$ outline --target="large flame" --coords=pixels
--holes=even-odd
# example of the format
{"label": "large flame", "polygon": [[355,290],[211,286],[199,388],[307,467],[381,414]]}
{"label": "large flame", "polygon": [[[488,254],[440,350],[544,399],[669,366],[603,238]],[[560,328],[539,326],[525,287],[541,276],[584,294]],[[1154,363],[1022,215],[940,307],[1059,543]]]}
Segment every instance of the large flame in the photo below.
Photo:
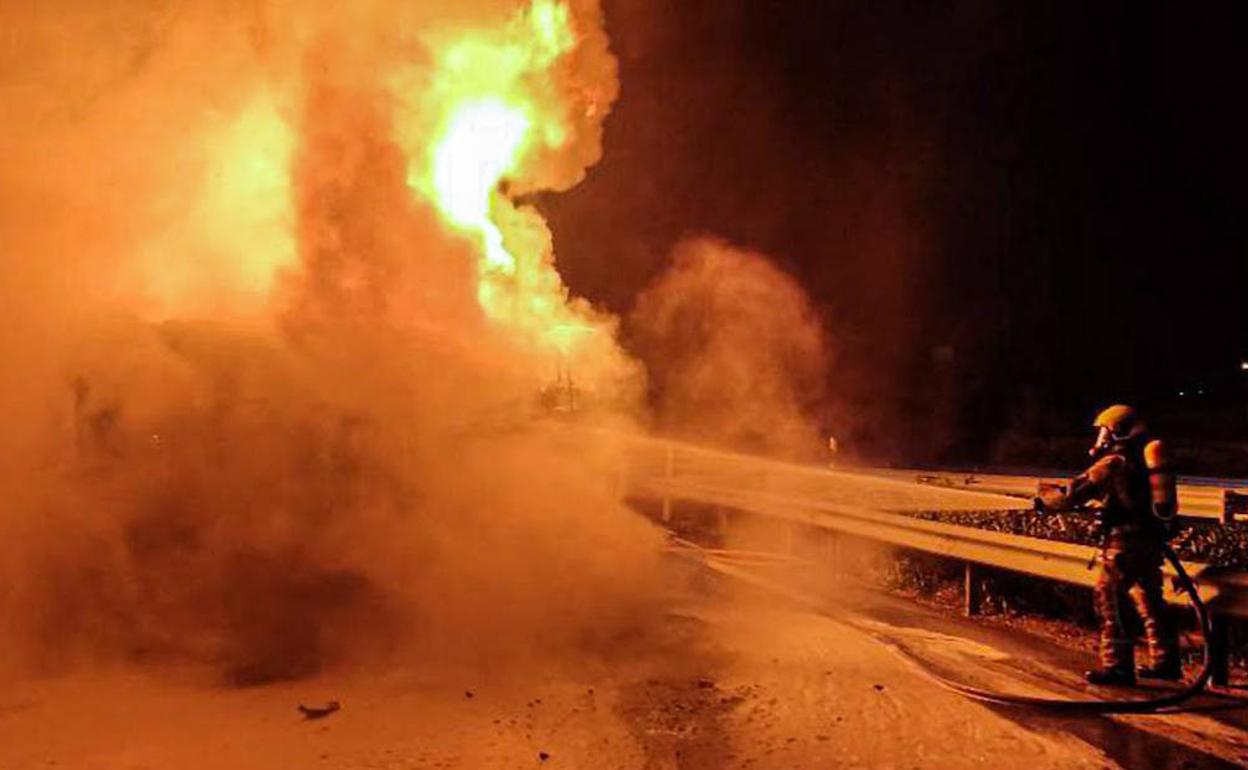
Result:
{"label": "large flame", "polygon": [[[239,684],[312,674],[327,665],[380,660],[434,666],[445,659],[491,669],[531,655],[580,649],[589,631],[605,639],[652,613],[657,536],[622,505],[610,483],[615,446],[524,426],[534,395],[551,411],[578,407],[622,366],[609,323],[568,294],[554,268],[550,231],[523,196],[571,187],[600,156],[602,118],[618,87],[597,0],[361,0],[357,2],[15,2],[0,3],[0,356],[8,373],[0,387],[0,670],[27,651],[42,671],[81,659],[205,661]],[[538,389],[559,362],[564,376],[553,388]]]}
{"label": "large flame", "polygon": [[[487,317],[514,332],[528,342],[569,362],[601,347],[606,329],[586,308],[569,304],[567,291],[554,268],[549,231],[535,209],[517,206],[500,188],[516,175],[522,176],[534,157],[561,149],[575,128],[566,124],[568,94],[549,85],[555,69],[579,44],[569,7],[554,0],[535,0],[501,27],[456,32],[449,35],[430,35],[426,41],[434,53],[435,69],[400,134],[410,159],[409,185],[434,205],[450,226],[475,242],[479,253],[477,298]],[[434,142],[426,143],[432,125]],[[400,79],[401,88],[413,88]]]}
{"label": "large flame", "polygon": [[[448,249],[437,238],[408,244],[429,259],[460,260],[465,252],[475,255],[471,278],[455,271],[430,293],[453,297],[456,313],[429,312],[429,317],[461,319],[461,304],[484,317],[502,337],[520,347],[516,367],[544,371],[571,367],[583,383],[631,367],[614,342],[613,321],[570,295],[554,265],[552,236],[542,216],[523,195],[571,187],[599,157],[602,122],[615,95],[616,75],[596,1],[585,0],[492,0],[453,10],[395,4],[384,31],[373,30],[367,13],[273,13],[293,27],[272,51],[258,48],[265,67],[254,69],[253,52],[227,50],[228,72],[247,74],[234,81],[207,68],[191,69],[209,95],[180,85],[188,70],[171,60],[219,55],[215,39],[205,50],[187,54],[175,43],[194,34],[194,18],[170,24],[167,44],[154,50],[150,76],[128,83],[135,113],[146,117],[145,103],[165,105],[162,120],[104,126],[100,145],[133,143],[163,158],[139,178],[117,154],[129,186],[125,193],[83,207],[127,212],[116,219],[117,247],[130,253],[121,263],[123,302],[139,301],[148,317],[271,317],[291,302],[290,287],[319,268],[309,265],[307,255],[334,239],[319,226],[302,229],[300,190],[342,184],[340,167],[373,141],[399,152],[399,199],[410,192],[418,204],[436,212],[449,235],[470,247]],[[305,122],[298,105],[325,87],[344,88],[377,108],[376,130],[365,122],[311,111]],[[401,215],[387,218],[378,205],[377,221],[362,227],[361,242],[334,246],[366,253],[369,239],[400,241],[406,237]],[[337,130],[346,154],[308,161],[306,148]],[[62,161],[70,177],[90,159],[89,148]],[[386,306],[417,314],[427,309],[396,301]],[[176,89],[161,79],[164,65],[176,73]],[[104,168],[99,187],[121,171]],[[130,137],[136,129],[151,135],[147,140]],[[342,281],[356,280],[343,268]]]}

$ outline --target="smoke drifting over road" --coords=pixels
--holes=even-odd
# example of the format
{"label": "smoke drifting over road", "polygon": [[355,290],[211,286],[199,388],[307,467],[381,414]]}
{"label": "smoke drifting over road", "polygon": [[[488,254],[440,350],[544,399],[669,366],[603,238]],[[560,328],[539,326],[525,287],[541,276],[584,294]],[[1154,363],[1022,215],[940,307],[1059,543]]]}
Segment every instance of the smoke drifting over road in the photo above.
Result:
{"label": "smoke drifting over road", "polygon": [[[647,622],[658,600],[659,534],[619,500],[612,447],[544,422],[538,396],[554,380],[579,388],[599,424],[628,425],[642,409],[642,369],[616,343],[616,321],[569,295],[554,267],[550,233],[539,213],[513,196],[574,186],[599,157],[603,122],[619,89],[599,10],[592,0],[318,3],[32,2],[0,7],[6,43],[0,50],[0,350],[7,372],[0,385],[0,634],[8,666],[53,668],[82,661],[146,660],[205,663],[239,684],[303,675],[340,662],[488,659],[572,650]],[[704,242],[683,247],[674,270],[639,303],[636,328],[672,358],[655,370],[664,424],[709,439],[777,451],[805,442],[804,412],[824,372],[817,328],[797,286],[755,256]]]}
{"label": "smoke drifting over road", "polygon": [[[651,608],[658,536],[616,499],[609,448],[586,448],[532,422],[537,392],[563,365],[599,394],[625,403],[637,371],[615,345],[611,321],[568,299],[551,262],[548,233],[537,214],[490,190],[496,173],[515,191],[569,187],[598,156],[602,120],[615,94],[614,69],[593,3],[371,2],[331,7],[316,3],[8,3],[0,13],[7,40],[1,63],[0,300],[3,313],[0,457],[0,613],[10,662],[53,666],[82,659],[172,659],[210,663],[236,682],[254,682],[394,655],[440,659],[511,655],[576,646],[638,623]],[[460,116],[481,114],[484,105],[524,120],[515,153],[496,168],[471,152],[500,125],[467,125],[468,155],[455,153]],[[475,185],[501,231],[501,246],[452,197]]]}
{"label": "smoke drifting over road", "polygon": [[663,427],[698,440],[767,454],[795,456],[808,455],[821,444],[814,413],[824,393],[829,362],[822,326],[804,291],[795,281],[758,254],[737,249],[716,240],[704,238],[684,242],[675,249],[672,267],[639,297],[628,326],[646,360],[657,395],[657,418]]}

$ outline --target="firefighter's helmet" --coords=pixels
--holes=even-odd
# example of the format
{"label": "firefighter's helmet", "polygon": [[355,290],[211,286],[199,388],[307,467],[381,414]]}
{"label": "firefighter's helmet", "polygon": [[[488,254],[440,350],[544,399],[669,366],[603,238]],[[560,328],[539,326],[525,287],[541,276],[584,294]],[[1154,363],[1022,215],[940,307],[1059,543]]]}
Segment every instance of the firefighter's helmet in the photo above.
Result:
{"label": "firefighter's helmet", "polygon": [[1146,435],[1146,426],[1137,411],[1132,407],[1120,404],[1108,407],[1098,414],[1092,425],[1098,430],[1097,438],[1091,452],[1094,456],[1115,445]]}

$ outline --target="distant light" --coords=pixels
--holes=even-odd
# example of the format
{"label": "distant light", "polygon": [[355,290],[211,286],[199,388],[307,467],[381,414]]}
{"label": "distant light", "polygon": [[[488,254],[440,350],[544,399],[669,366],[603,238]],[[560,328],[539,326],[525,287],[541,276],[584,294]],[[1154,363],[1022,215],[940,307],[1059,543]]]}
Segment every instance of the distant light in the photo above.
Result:
{"label": "distant light", "polygon": [[1248,361],[1242,361],[1240,365],[1241,369],[1241,371],[1248,371]]}
{"label": "distant light", "polygon": [[1186,396],[1185,391],[1179,391],[1178,394],[1181,397]]}

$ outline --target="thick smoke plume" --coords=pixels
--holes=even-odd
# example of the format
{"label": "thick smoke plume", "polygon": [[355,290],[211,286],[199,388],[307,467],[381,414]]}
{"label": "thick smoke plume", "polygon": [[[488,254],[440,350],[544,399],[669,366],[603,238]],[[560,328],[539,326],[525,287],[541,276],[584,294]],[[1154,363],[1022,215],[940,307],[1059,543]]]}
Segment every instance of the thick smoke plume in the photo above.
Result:
{"label": "thick smoke plume", "polygon": [[701,441],[769,454],[796,457],[812,455],[821,445],[817,412],[826,388],[828,349],[820,320],[801,286],[761,255],[732,247],[711,238],[687,240],[675,249],[672,266],[639,296],[628,326],[635,345],[646,361],[656,402],[657,418],[663,429]]}
{"label": "thick smoke plume", "polygon": [[[447,115],[433,96],[455,86],[502,88],[552,125],[507,171],[512,190],[560,189],[575,184],[598,157],[602,120],[617,90],[597,7],[490,0],[427,2],[29,2],[0,5],[0,153],[0,353],[7,367],[0,394],[0,632],[10,666],[138,658],[209,663],[238,683],[301,675],[337,662],[535,654],[585,645],[639,622],[651,608],[658,536],[619,503],[611,450],[534,419],[536,394],[559,371],[571,371],[603,401],[626,404],[636,371],[614,344],[612,323],[569,299],[552,266],[549,234],[536,213],[486,189],[516,267],[483,266],[477,236],[449,223],[419,179]],[[556,22],[566,8],[572,47],[547,63],[517,52],[515,78],[486,83],[448,69],[447,42],[468,35],[504,49],[523,25]],[[562,330],[553,344],[543,333],[548,320]]]}

